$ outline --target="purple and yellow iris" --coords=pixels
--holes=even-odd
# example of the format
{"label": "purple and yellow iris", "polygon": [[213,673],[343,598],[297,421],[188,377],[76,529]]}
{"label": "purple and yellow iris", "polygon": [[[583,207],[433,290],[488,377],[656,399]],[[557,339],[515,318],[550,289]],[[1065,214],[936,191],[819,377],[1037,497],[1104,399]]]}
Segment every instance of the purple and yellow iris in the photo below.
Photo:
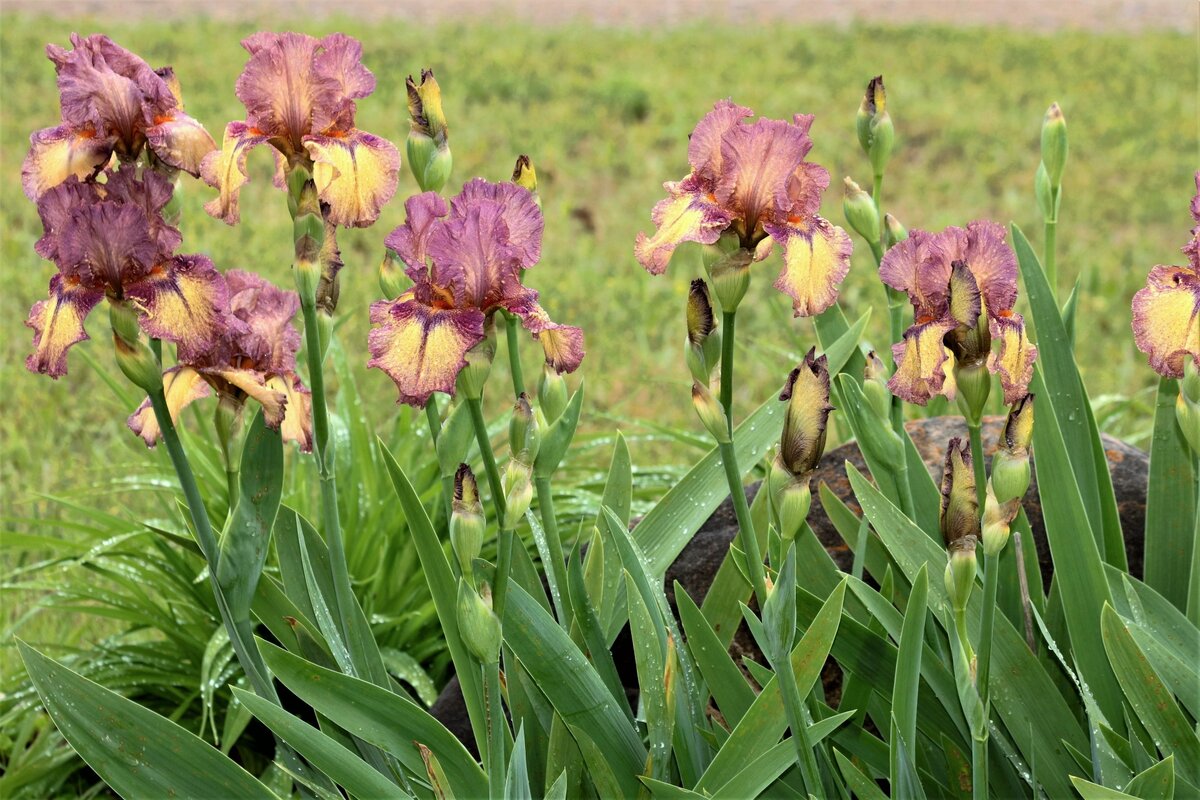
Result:
{"label": "purple and yellow iris", "polygon": [[365,227],[373,223],[396,191],[400,161],[399,152],[391,142],[355,127],[356,100],[370,95],[375,89],[375,76],[361,63],[362,49],[359,41],[339,33],[318,39],[304,34],[259,32],[241,42],[251,56],[236,84],[236,94],[247,110],[247,120],[230,122],[225,129],[222,149],[207,155],[202,165],[202,178],[221,193],[205,207],[211,215],[233,225],[239,221],[238,195],[247,181],[246,156],[257,145],[271,144],[276,161],[275,186],[285,189],[285,174],[298,165],[310,171],[332,223],[347,227]]}
{"label": "purple and yellow iris", "polygon": [[179,231],[165,222],[161,213],[173,194],[171,182],[159,172],[124,164],[120,169],[100,175],[104,180],[81,181],[74,175],[40,195],[37,206],[45,231],[34,247],[40,256],[56,263],[57,271],[49,283],[49,298],[34,304],[26,324],[34,330],[34,351],[26,361],[28,369],[58,378],[66,373],[66,353],[72,345],[88,338],[83,323],[88,314],[105,296],[115,302],[130,302],[139,312],[140,327],[149,335],[177,344],[180,359],[195,358],[213,345],[229,307],[225,284],[207,256],[174,254],[181,241]]}
{"label": "purple and yellow iris", "polygon": [[[212,390],[239,410],[250,397],[262,406],[266,425],[281,432],[285,440],[298,442],[302,451],[309,452],[312,446],[311,394],[296,375],[296,354],[300,344],[300,334],[291,322],[299,309],[299,297],[295,292],[282,290],[255,274],[232,269],[220,280],[226,287],[230,312],[217,338],[204,350],[179,359],[179,364],[163,374],[165,396],[173,421],[193,401],[209,396]],[[148,397],[128,419],[128,426],[150,446],[155,444],[161,433]]]}
{"label": "purple and yellow iris", "polygon": [[1200,172],[1196,172],[1195,179],[1197,192],[1191,203],[1191,213],[1195,224],[1190,241],[1183,249],[1188,261],[1187,266],[1155,266],[1149,274],[1146,286],[1135,294],[1133,301],[1133,330],[1138,348],[1148,356],[1151,367],[1166,378],[1182,378],[1186,361],[1190,356],[1195,367],[1200,370]]}
{"label": "purple and yellow iris", "polygon": [[792,298],[795,316],[811,316],[825,310],[836,300],[838,287],[848,271],[852,245],[847,233],[818,215],[821,197],[830,180],[825,168],[805,160],[813,144],[809,134],[813,116],[796,114],[791,122],[761,118],[751,124],[744,121],[753,116],[752,110],[724,99],[699,122],[691,135],[687,153],[691,170],[681,181],[664,183],[669,196],[655,206],[652,217],[657,229],[652,235],[639,234],[635,248],[636,258],[652,275],[664,272],[675,249],[684,242],[715,243],[727,232],[736,235],[739,245],[759,259],[769,254],[769,246],[761,246],[768,238],[782,247],[783,266],[773,286]]}
{"label": "purple and yellow iris", "polygon": [[[965,228],[950,227],[937,234],[916,230],[886,253],[879,270],[883,283],[907,294],[914,309],[914,323],[904,334],[903,341],[892,346],[897,369],[887,385],[892,393],[909,402],[924,405],[935,395],[954,396],[953,367],[984,366],[1001,380],[1006,404],[1011,405],[1027,394],[1038,350],[1027,337],[1023,317],[1013,311],[1017,295],[1017,266],[1014,253],[1006,243],[1004,228],[994,222],[974,221]],[[992,340],[999,340],[999,349],[992,351]]]}
{"label": "purple and yellow iris", "polygon": [[177,82],[170,67],[155,71],[145,61],[102,35],[82,36],[71,34],[71,51],[53,44],[46,46],[47,57],[55,64],[62,119],[57,126],[34,132],[30,137],[31,147],[21,169],[24,193],[35,202],[49,190],[71,178],[85,179],[95,176],[108,165],[114,155],[123,162],[134,162],[147,148],[165,165],[198,176],[202,159],[215,148],[215,142],[199,122],[184,113]]}
{"label": "purple and yellow iris", "polygon": [[554,323],[537,302],[538,292],[521,285],[522,272],[539,261],[544,220],[529,190],[511,183],[494,184],[478,178],[471,181],[449,203],[433,191],[414,196],[406,201],[407,220],[387,237],[385,245],[399,257],[414,285],[394,300],[376,302],[371,306],[370,367],[378,367],[396,382],[401,402],[422,408],[433,392],[453,393],[457,376],[465,364],[467,351],[485,340],[491,317],[499,308],[515,314],[543,347],[547,363],[559,372],[574,372],[584,356],[583,332],[578,328]]}

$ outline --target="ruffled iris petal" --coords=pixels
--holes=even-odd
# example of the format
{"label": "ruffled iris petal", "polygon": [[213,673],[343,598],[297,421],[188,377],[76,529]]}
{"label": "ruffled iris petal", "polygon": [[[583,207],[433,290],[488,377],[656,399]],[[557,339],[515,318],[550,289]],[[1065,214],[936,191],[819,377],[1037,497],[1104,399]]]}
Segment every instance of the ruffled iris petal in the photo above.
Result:
{"label": "ruffled iris petal", "polygon": [[156,119],[154,125],[145,131],[149,146],[161,160],[172,167],[185,171],[195,177],[199,177],[202,163],[205,157],[216,149],[215,141],[201,123],[181,111],[176,110]]}
{"label": "ruffled iris petal", "polygon": [[418,302],[410,291],[394,301],[377,302],[371,306],[371,321],[374,326],[369,335],[368,343],[371,356],[367,366],[380,368],[395,382],[399,392],[399,401],[417,407],[423,407],[433,392],[453,393],[457,376],[465,364],[465,357],[468,350],[484,339],[484,313],[476,308],[450,309],[436,309]]}
{"label": "ruffled iris petal", "polygon": [[915,308],[926,310],[940,310],[946,305],[951,271],[951,262],[931,257],[931,244],[937,236],[915,228],[907,239],[892,246],[883,257],[879,270],[880,276],[884,283],[892,288],[906,293]]}
{"label": "ruffled iris petal", "polygon": [[312,125],[313,130],[321,131],[333,127],[346,129],[353,126],[355,108],[353,100],[368,96],[374,91],[376,84],[375,76],[362,63],[362,45],[357,39],[335,32],[320,41],[321,51],[315,58],[314,73],[325,89],[327,101],[314,106]]}
{"label": "ruffled iris petal", "polygon": [[452,289],[453,305],[457,308],[472,307],[487,311],[502,303],[514,301],[528,292],[520,284],[520,257],[518,249],[510,243],[502,206],[486,200],[469,205],[460,206],[462,214],[454,214],[429,235],[428,253],[433,263],[430,279],[434,288]]}
{"label": "ruffled iris petal", "polygon": [[104,296],[101,292],[88,289],[74,281],[66,279],[59,273],[51,277],[48,299],[37,302],[33,307],[25,324],[34,330],[33,353],[25,360],[28,370],[57,378],[67,373],[66,352],[72,345],[89,338],[83,324],[87,315]]}
{"label": "ruffled iris petal", "polygon": [[738,105],[727,98],[716,103],[712,111],[708,112],[695,127],[689,138],[688,147],[688,160],[694,174],[705,180],[715,181],[722,168],[722,138],[743,120],[753,116],[753,112],[750,108]]}
{"label": "ruffled iris petal", "polygon": [[328,217],[333,223],[346,227],[367,227],[377,219],[383,206],[391,199],[397,188],[400,157],[398,149],[386,139],[358,130],[352,130],[345,134],[334,136],[317,135],[305,137],[304,144],[314,163],[313,176],[321,200],[329,205]]}
{"label": "ruffled iris petal", "polygon": [[228,290],[224,281],[208,258],[201,255],[180,255],[157,267],[143,280],[126,288],[126,295],[138,304],[143,311],[140,320],[141,327],[148,335],[176,343],[180,360],[186,362],[200,359],[213,348],[228,323],[223,312],[228,308]]}
{"label": "ruffled iris petal", "polygon": [[802,128],[782,120],[760,119],[752,125],[736,125],[724,135],[721,146],[722,164],[716,190],[717,201],[724,207],[737,210],[749,233],[759,224],[774,216],[786,217],[792,206],[789,190],[791,178],[800,167],[813,143]]}
{"label": "ruffled iris petal", "polygon": [[311,452],[313,439],[311,393],[294,374],[272,376],[267,382],[267,386],[274,391],[284,394],[286,401],[283,418],[279,427],[280,434],[285,441],[296,442],[302,452]]}
{"label": "ruffled iris petal", "polygon": [[276,140],[281,148],[293,153],[300,151],[302,137],[311,132],[315,108],[329,106],[337,86],[325,77],[317,75],[314,69],[314,60],[320,46],[320,41],[305,34],[259,32],[242,41],[242,45],[251,55],[236,83],[235,93],[247,110],[246,124]]}
{"label": "ruffled iris petal", "polygon": [[999,341],[999,348],[989,355],[988,370],[999,376],[1004,392],[1005,405],[1012,405],[1026,396],[1038,353],[1037,349],[1029,340],[1023,318],[1018,313],[991,318],[990,332],[993,339]]}
{"label": "ruffled iris petal", "polygon": [[219,191],[218,197],[205,204],[205,209],[210,215],[231,225],[236,224],[240,219],[238,200],[240,189],[249,179],[246,167],[246,161],[249,150],[267,142],[270,137],[243,122],[233,121],[226,126],[221,149],[209,152],[201,161],[200,172],[205,182]]}
{"label": "ruffled iris petal", "polygon": [[234,317],[244,323],[244,330],[231,331],[239,355],[249,358],[257,368],[272,374],[286,374],[294,371],[296,354],[300,346],[300,333],[291,323],[301,306],[297,292],[280,289],[257,274],[231,269],[224,275],[229,297],[229,308]]}
{"label": "ruffled iris petal", "polygon": [[669,196],[655,205],[651,216],[657,230],[651,237],[639,232],[635,246],[635,256],[644,268],[652,274],[663,274],[673,253],[679,245],[686,242],[715,243],[734,218],[732,214],[718,205],[713,197],[695,189],[695,180],[688,178],[681,182],[664,184]]}
{"label": "ruffled iris petal", "polygon": [[809,219],[783,224],[768,224],[767,231],[781,246],[783,253],[783,266],[774,284],[775,288],[791,297],[795,316],[811,316],[822,312],[836,301],[839,285],[848,273],[852,248],[851,240],[844,230],[815,215]]}
{"label": "ruffled iris petal", "polygon": [[981,220],[970,222],[966,228],[950,227],[930,238],[929,262],[950,266],[956,261],[963,261],[973,274],[990,313],[995,314],[1012,308],[1017,298],[1017,265],[1015,255],[1005,241],[1005,228],[994,222]]}
{"label": "ruffled iris petal", "polygon": [[945,366],[951,355],[943,342],[944,335],[955,327],[954,320],[943,319],[915,324],[905,332],[903,341],[893,345],[893,355],[897,364],[897,370],[888,382],[889,391],[908,402],[924,406],[934,395],[947,393],[947,373]]}
{"label": "ruffled iris petal", "polygon": [[385,246],[396,253],[406,266],[406,274],[415,282],[428,275],[428,266],[426,262],[428,239],[437,222],[449,213],[449,206],[438,193],[431,191],[409,197],[405,202],[406,219],[404,224],[395,228],[385,239]]}
{"label": "ruffled iris petal", "polygon": [[114,141],[110,138],[96,136],[90,129],[80,130],[67,125],[35,131],[30,137],[30,149],[22,165],[22,186],[27,197],[35,202],[48,190],[61,184],[72,176],[85,179],[99,172],[110,160]]}
{"label": "ruffled iris petal", "polygon": [[[209,385],[197,371],[188,367],[173,367],[163,372],[163,384],[166,403],[172,420],[177,421],[182,410],[196,400],[209,396],[211,392]],[[161,434],[157,418],[154,412],[149,397],[128,417],[127,426],[150,447],[155,446]]]}
{"label": "ruffled iris petal", "polygon": [[1151,367],[1161,375],[1171,378],[1182,378],[1186,358],[1191,357],[1196,365],[1200,368],[1200,273],[1191,268],[1172,266],[1156,266],[1149,274],[1147,285],[1136,293],[1133,299],[1133,330],[1138,348],[1148,356]]}
{"label": "ruffled iris petal", "polygon": [[560,373],[574,372],[579,366],[585,354],[583,330],[577,327],[555,323],[537,302],[533,301],[514,311],[521,317],[524,326],[542,345],[546,363]]}
{"label": "ruffled iris petal", "polygon": [[274,430],[279,430],[284,420],[287,397],[286,393],[269,385],[268,376],[257,370],[228,368],[230,369],[208,369],[204,372],[228,383],[259,403],[262,408],[266,425]]}
{"label": "ruffled iris petal", "polygon": [[513,183],[492,183],[476,177],[464,185],[459,195],[452,200],[452,209],[458,215],[465,216],[469,207],[483,200],[498,204],[501,209],[501,215],[508,230],[508,242],[517,252],[521,268],[528,268],[540,261],[544,219],[530,191]]}

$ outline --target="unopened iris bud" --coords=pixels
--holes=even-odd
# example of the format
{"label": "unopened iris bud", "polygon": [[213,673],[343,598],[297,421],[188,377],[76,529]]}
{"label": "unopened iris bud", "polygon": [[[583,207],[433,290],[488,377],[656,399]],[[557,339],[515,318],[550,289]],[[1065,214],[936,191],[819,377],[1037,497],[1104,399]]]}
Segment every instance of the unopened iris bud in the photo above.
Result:
{"label": "unopened iris bud", "polygon": [[409,166],[422,191],[441,191],[449,177],[452,166],[452,157],[448,144],[448,129],[442,108],[440,89],[431,69],[426,69],[421,72],[420,84],[416,83],[411,75],[406,80],[410,121],[410,131],[406,145]]}
{"label": "unopened iris bud", "polygon": [[490,371],[495,352],[495,340],[494,329],[490,321],[486,324],[488,329],[485,339],[470,349],[465,356],[466,364],[459,373],[456,380],[456,391],[467,399],[481,399]]}
{"label": "unopened iris bud", "polygon": [[1179,382],[1179,392],[1176,403],[1176,420],[1194,456],[1200,456],[1200,369],[1193,360],[1189,359],[1185,363],[1183,379]]}
{"label": "unopened iris bud", "polygon": [[508,463],[501,481],[504,494],[505,505],[504,528],[508,530],[515,530],[531,505],[533,492],[531,467],[513,457]]}
{"label": "unopened iris bud", "polygon": [[[750,269],[755,254],[743,248],[737,248],[714,259],[705,258],[705,264],[712,282],[714,292],[724,312],[735,312],[748,289],[750,281]],[[720,243],[714,247],[721,247]]]}
{"label": "unopened iris bud", "polygon": [[394,252],[389,249],[385,249],[385,253],[381,262],[379,270],[379,284],[385,297],[390,300],[394,299],[404,292],[406,288],[412,284],[400,264],[399,260]]}
{"label": "unopened iris bud", "polygon": [[1045,115],[1041,132],[1041,143],[1042,159],[1050,185],[1056,193],[1061,186],[1061,181],[1068,153],[1068,140],[1065,119],[1061,109],[1057,103],[1052,103]]}
{"label": "unopened iris bud", "polygon": [[873,77],[868,85],[856,119],[856,130],[860,146],[870,159],[875,175],[882,175],[891,154],[894,142],[894,127],[886,107],[886,91],[883,80],[883,75]]}
{"label": "unopened iris bud", "polygon": [[982,521],[982,542],[985,555],[992,558],[999,554],[1007,544],[1010,533],[1010,521],[1003,506],[990,486],[987,490]]}
{"label": "unopened iris bud", "polygon": [[810,473],[800,478],[790,475],[778,461],[772,466],[768,483],[772,492],[772,500],[777,518],[779,534],[785,544],[794,540],[799,531],[807,519],[811,504]]}
{"label": "unopened iris bud", "polygon": [[880,242],[880,228],[878,212],[870,195],[865,192],[857,183],[847,176],[844,180],[844,193],[843,210],[850,227],[868,242],[876,244]]}
{"label": "unopened iris bud", "polygon": [[1035,176],[1035,191],[1036,199],[1044,220],[1049,221],[1055,221],[1057,217],[1056,201],[1044,163],[1039,163]]}
{"label": "unopened iris bud", "polygon": [[706,282],[702,279],[694,279],[691,284],[686,311],[687,327],[687,343],[685,353],[685,358],[694,381],[707,384],[720,357],[720,338]]}
{"label": "unopened iris bud", "polygon": [[1019,502],[1028,489],[1031,479],[1030,454],[1029,450],[1032,440],[1034,417],[1034,395],[1030,393],[1013,405],[1008,413],[997,451],[992,460],[990,483],[997,500],[1002,505],[1014,500]]}
{"label": "unopened iris bud", "polygon": [[890,248],[907,239],[909,235],[905,226],[895,217],[889,213],[884,215],[884,229],[886,246]]}
{"label": "unopened iris bud", "polygon": [[449,528],[451,544],[463,574],[473,586],[473,561],[480,555],[486,522],[479,496],[476,478],[468,465],[464,463],[459,466],[455,474],[452,510]]}
{"label": "unopened iris bud", "polygon": [[816,358],[814,347],[806,355],[803,362],[791,371],[779,398],[788,404],[783,425],[779,454],[780,462],[794,476],[801,478],[815,469],[823,453],[829,412],[834,409],[829,402],[830,383],[826,355]]}
{"label": "unopened iris bud", "polygon": [[149,346],[141,337],[138,322],[138,312],[129,301],[114,301],[109,302],[110,322],[113,332],[114,349],[119,367],[125,375],[132,383],[150,394],[162,390],[161,364]]}
{"label": "unopened iris bud", "polygon": [[891,394],[887,387],[888,374],[883,363],[875,351],[871,350],[867,355],[864,370],[863,392],[873,413],[881,420],[890,421]]}
{"label": "unopened iris bud", "polygon": [[955,437],[949,441],[941,486],[941,496],[940,527],[946,548],[952,552],[956,549],[969,549],[973,551],[980,534],[980,519],[971,451],[968,442]]}
{"label": "unopened iris bud", "polygon": [[561,374],[549,364],[544,364],[538,387],[538,402],[548,424],[553,424],[562,414],[566,409],[569,399],[569,391],[565,380]]}
{"label": "unopened iris bud", "polygon": [[529,156],[521,153],[516,162],[512,176],[512,182],[526,189],[533,195],[535,203],[540,207],[541,201],[538,189],[536,172]]}
{"label": "unopened iris bud", "polygon": [[693,382],[692,389],[692,400],[696,411],[702,423],[718,444],[725,444],[731,441],[727,418],[723,409],[706,385],[699,382]]}
{"label": "unopened iris bud", "polygon": [[502,631],[501,622],[492,610],[491,594],[490,587],[484,582],[478,592],[469,586],[466,581],[459,581],[457,611],[457,620],[461,637],[472,655],[484,665],[498,662],[502,641]]}
{"label": "unopened iris bud", "polygon": [[509,433],[511,454],[523,462],[531,464],[536,459],[541,439],[541,426],[538,419],[539,413],[534,410],[526,393],[522,392],[516,402],[510,420]]}
{"label": "unopened iris bud", "polygon": [[964,547],[950,551],[947,565],[944,575],[945,588],[951,602],[951,607],[960,614],[967,606],[978,570],[977,559],[975,550],[976,544],[973,540],[968,548]]}

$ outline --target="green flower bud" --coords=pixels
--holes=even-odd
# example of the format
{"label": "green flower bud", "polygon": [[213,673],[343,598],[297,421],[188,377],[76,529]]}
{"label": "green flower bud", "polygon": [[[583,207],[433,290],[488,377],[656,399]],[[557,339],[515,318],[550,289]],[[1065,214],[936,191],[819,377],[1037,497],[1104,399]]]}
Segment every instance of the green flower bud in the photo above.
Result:
{"label": "green flower bud", "polygon": [[451,544],[460,566],[462,573],[469,583],[474,584],[473,571],[473,561],[480,555],[486,522],[482,505],[480,501],[476,478],[468,465],[464,463],[459,465],[454,478],[454,488],[451,517],[449,527]]}
{"label": "green flower bud", "polygon": [[386,249],[379,269],[379,285],[385,297],[390,300],[394,299],[404,292],[412,283],[404,271],[396,254],[391,249]]}
{"label": "green flower bud", "polygon": [[694,279],[691,284],[687,306],[687,339],[685,353],[685,358],[692,376],[694,380],[705,384],[709,382],[714,367],[720,362],[720,335],[717,329],[715,317],[709,296],[707,285],[703,279]]}
{"label": "green flower bud", "polygon": [[1185,364],[1183,377],[1179,384],[1179,392],[1176,402],[1176,419],[1183,435],[1194,455],[1200,456],[1200,370],[1192,359],[1188,359]]}
{"label": "green flower bud", "polygon": [[1041,142],[1042,162],[1045,166],[1050,185],[1056,193],[1060,187],[1068,152],[1068,140],[1065,119],[1061,109],[1057,103],[1052,103],[1045,115],[1041,132]]}
{"label": "green flower bud", "polygon": [[973,553],[980,534],[980,516],[972,458],[969,443],[956,437],[949,441],[941,486],[940,529],[948,551],[969,549]]}
{"label": "green flower bud", "polygon": [[964,366],[956,363],[955,372],[955,380],[957,388],[957,400],[960,411],[970,424],[977,425],[981,422],[984,408],[991,390],[991,375],[983,362]]}
{"label": "green flower bud", "polygon": [[705,427],[718,444],[723,444],[731,441],[727,418],[722,408],[705,384],[698,382],[693,382],[692,391],[692,401],[698,415]]}
{"label": "green flower bud", "polygon": [[481,399],[489,375],[495,352],[495,338],[493,324],[489,321],[486,325],[487,331],[486,338],[468,351],[465,358],[466,364],[458,374],[456,382],[456,391],[467,399]]}
{"label": "green flower bud", "polygon": [[774,499],[779,526],[779,532],[785,546],[794,540],[807,518],[811,505],[811,492],[807,478],[800,480],[793,479],[790,485],[786,486]]}
{"label": "green flower bud", "polygon": [[826,355],[816,358],[814,347],[806,355],[802,363],[791,371],[779,398],[788,404],[783,425],[779,454],[780,463],[794,476],[803,480],[817,467],[824,449],[828,417],[833,408],[829,401],[830,383]]}
{"label": "green flower bud", "polygon": [[869,158],[875,175],[883,175],[894,145],[894,127],[886,107],[886,92],[882,75],[873,77],[868,85],[856,119],[856,131],[860,145]]}
{"label": "green flower bud", "polygon": [[976,542],[972,539],[968,547],[964,546],[950,551],[944,578],[946,590],[955,613],[961,613],[967,606],[977,573]]}
{"label": "green flower bud", "polygon": [[880,226],[878,212],[871,197],[855,182],[847,176],[844,180],[844,195],[843,206],[844,214],[850,227],[869,243],[880,243]]}
{"label": "green flower bud", "polygon": [[473,656],[483,664],[490,664],[498,662],[502,641],[502,625],[492,609],[490,588],[486,583],[482,584],[478,592],[464,581],[460,581],[458,586],[457,617],[461,638]]}
{"label": "green flower bud", "polygon": [[567,406],[569,399],[569,394],[566,382],[562,375],[549,364],[545,363],[538,387],[538,402],[548,424],[552,424],[560,417]]}
{"label": "green flower bud", "polygon": [[1005,510],[989,486],[986,495],[985,504],[982,522],[982,540],[984,552],[989,559],[994,557],[1002,551],[1008,542],[1010,531],[1009,521]]}
{"label": "green flower bud", "polygon": [[890,213],[885,215],[884,219],[885,233],[885,243],[888,248],[892,247],[908,238],[908,230]]}
{"label": "green flower bud", "polygon": [[1030,394],[1011,406],[1001,437],[997,451],[992,460],[990,483],[999,503],[1003,504],[1023,498],[1030,484],[1031,474],[1029,449],[1032,439],[1034,412],[1034,395]]}
{"label": "green flower bud", "polygon": [[406,146],[407,155],[410,168],[422,191],[441,191],[449,177],[452,167],[452,157],[448,144],[448,128],[442,109],[440,89],[431,69],[422,70],[420,84],[416,83],[411,75],[406,79],[410,120],[410,131]]}
{"label": "green flower bud", "polygon": [[538,418],[539,414],[535,412],[531,405],[527,394],[523,392],[519,396],[514,406],[509,428],[510,450],[513,456],[527,463],[533,463],[538,453],[541,437],[541,428]]}
{"label": "green flower bud", "polygon": [[705,261],[713,286],[714,292],[724,312],[735,312],[748,289],[750,281],[750,268],[755,255],[749,250],[738,248],[710,261],[707,257]]}
{"label": "green flower bud", "polygon": [[1057,221],[1057,205],[1052,187],[1044,164],[1040,162],[1035,175],[1035,194],[1039,209],[1045,221]]}
{"label": "green flower bud", "polygon": [[890,424],[891,393],[887,387],[887,380],[888,376],[884,365],[875,351],[871,350],[866,357],[866,364],[864,370],[863,392],[870,408],[877,418]]}
{"label": "green flower bud", "polygon": [[509,460],[501,480],[505,503],[504,529],[515,530],[530,507],[533,495],[532,471],[530,466],[515,458]]}
{"label": "green flower bud", "polygon": [[109,306],[114,348],[118,365],[127,378],[135,385],[150,394],[162,389],[162,369],[159,360],[141,336],[138,324],[138,312],[129,301],[110,300]]}
{"label": "green flower bud", "polygon": [[536,172],[529,156],[521,153],[516,162],[512,176],[512,182],[527,189],[532,194],[536,204],[541,208],[541,199],[538,193],[538,188]]}

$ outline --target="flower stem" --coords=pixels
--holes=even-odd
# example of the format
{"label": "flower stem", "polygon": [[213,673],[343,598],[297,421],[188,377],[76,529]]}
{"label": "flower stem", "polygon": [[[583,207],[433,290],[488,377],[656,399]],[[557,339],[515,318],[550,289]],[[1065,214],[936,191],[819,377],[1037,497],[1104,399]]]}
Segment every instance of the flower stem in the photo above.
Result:
{"label": "flower stem", "polygon": [[[553,503],[553,496],[550,479],[543,476],[535,476],[535,488],[546,541],[551,563],[548,568],[552,571],[558,590],[557,594],[562,595],[567,589],[567,575],[565,558]],[[555,601],[559,603],[558,611],[560,623],[569,630],[570,626],[570,616],[569,609],[559,596],[555,596]]]}
{"label": "flower stem", "polygon": [[494,661],[483,665],[485,700],[487,715],[489,723],[486,760],[489,783],[489,797],[493,800],[503,799],[506,772],[505,763],[505,739],[504,732],[505,720],[500,688],[499,661]]}
{"label": "flower stem", "polygon": [[495,585],[493,589],[493,606],[494,612],[498,618],[503,619],[506,597],[507,585],[511,571],[512,553],[514,534],[512,530],[501,527],[498,533],[498,548],[497,563],[495,575]]}
{"label": "flower stem", "polygon": [[822,791],[820,776],[806,724],[803,703],[792,667],[790,655],[786,655],[776,672],[776,677],[779,682],[789,726],[796,749],[799,766],[806,795],[819,796]]}
{"label": "flower stem", "polygon": [[1044,269],[1047,281],[1051,289],[1052,294],[1056,299],[1058,286],[1057,279],[1056,254],[1057,220],[1046,219],[1044,225],[1044,250],[1043,255]]}
{"label": "flower stem", "polygon": [[520,359],[518,320],[517,316],[506,315],[506,325],[507,345],[514,395],[518,397],[526,391],[523,376],[523,372]]}
{"label": "flower stem", "polygon": [[976,489],[978,512],[981,516],[984,510],[986,494],[986,484],[987,480],[983,452],[981,436],[981,424],[968,420],[968,428]]}
{"label": "flower stem", "polygon": [[492,498],[493,506],[498,526],[503,527],[505,512],[505,501],[498,467],[495,458],[482,410],[482,401],[478,398],[468,398],[467,401],[472,420],[477,442],[484,465]]}
{"label": "flower stem", "polygon": [[733,428],[732,399],[733,391],[734,363],[734,349],[736,322],[736,311],[723,311],[722,319],[723,323],[720,381],[719,400],[726,416],[729,429],[732,434]]}
{"label": "flower stem", "polygon": [[767,597],[765,574],[762,558],[738,465],[733,443],[727,442],[719,445],[722,460],[732,499],[739,530],[739,541],[746,561],[745,565],[747,574],[751,579],[760,608],[764,607]]}
{"label": "flower stem", "polygon": [[[431,439],[434,445],[435,453],[441,432],[441,423],[436,399],[431,395],[424,408]],[[452,512],[452,501],[454,489],[453,477],[444,474],[441,478],[443,501],[443,509],[448,521]]]}
{"label": "flower stem", "polygon": [[987,783],[988,767],[988,741],[986,737],[982,739],[972,736],[972,800],[989,800]]}

